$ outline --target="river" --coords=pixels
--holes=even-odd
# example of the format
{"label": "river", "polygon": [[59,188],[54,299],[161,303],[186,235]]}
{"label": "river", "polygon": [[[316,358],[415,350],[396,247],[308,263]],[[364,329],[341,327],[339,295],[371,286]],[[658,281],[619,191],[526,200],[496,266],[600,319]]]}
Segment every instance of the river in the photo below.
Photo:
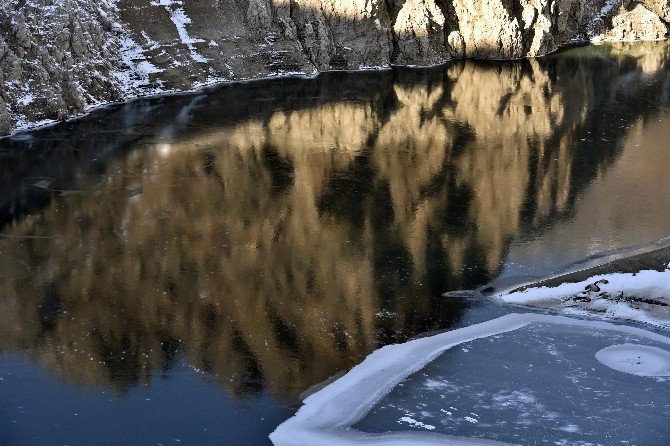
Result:
{"label": "river", "polygon": [[477,287],[502,276],[543,275],[584,257],[662,238],[670,233],[670,44],[664,42],[576,47],[546,58],[506,62],[459,61],[435,68],[325,74],[313,79],[287,78],[221,86],[195,94],[145,99],[97,111],[81,119],[0,140],[0,444],[174,444],[269,444],[268,434],[299,407],[301,392],[352,367],[381,346],[487,319],[510,310],[484,301],[442,297],[443,292]]}

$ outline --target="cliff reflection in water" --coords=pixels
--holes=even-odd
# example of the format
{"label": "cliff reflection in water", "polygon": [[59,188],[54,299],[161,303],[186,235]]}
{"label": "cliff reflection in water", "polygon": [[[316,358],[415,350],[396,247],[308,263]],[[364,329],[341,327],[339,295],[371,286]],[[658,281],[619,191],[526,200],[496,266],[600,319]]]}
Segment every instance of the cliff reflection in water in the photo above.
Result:
{"label": "cliff reflection in water", "polygon": [[465,304],[440,298],[441,292],[483,284],[500,271],[510,241],[570,216],[577,193],[615,160],[629,126],[643,123],[668,101],[667,44],[655,44],[640,56],[624,49],[579,49],[546,60],[488,64],[466,62],[439,69],[358,75],[332,74],[313,80],[288,80],[227,87],[205,95],[139,102],[39,133],[33,140],[0,142],[1,175],[0,304],[0,351],[24,353],[64,379],[124,389],[167,371],[182,354],[195,367],[217,374],[225,387],[240,396],[264,389],[289,397],[356,363],[381,344],[404,340],[424,331],[447,328],[460,318]]}

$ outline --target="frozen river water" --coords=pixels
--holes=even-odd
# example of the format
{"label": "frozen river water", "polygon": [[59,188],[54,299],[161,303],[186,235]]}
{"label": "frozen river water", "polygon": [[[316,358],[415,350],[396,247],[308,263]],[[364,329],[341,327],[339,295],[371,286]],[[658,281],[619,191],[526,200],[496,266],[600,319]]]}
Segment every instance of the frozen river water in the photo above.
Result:
{"label": "frozen river water", "polygon": [[[375,432],[415,429],[478,438],[485,438],[517,444],[582,445],[608,445],[617,444],[662,445],[667,443],[670,431],[666,421],[670,415],[670,360],[655,358],[642,365],[642,355],[651,353],[643,346],[652,346],[669,355],[668,344],[660,343],[629,333],[620,333],[581,326],[577,327],[538,323],[514,331],[464,343],[453,348],[420,371],[409,377],[377,404],[357,426],[359,430]],[[617,348],[621,353],[627,345],[633,363],[653,369],[659,363],[658,377],[640,376],[615,370],[600,362],[595,355],[602,350]]]}

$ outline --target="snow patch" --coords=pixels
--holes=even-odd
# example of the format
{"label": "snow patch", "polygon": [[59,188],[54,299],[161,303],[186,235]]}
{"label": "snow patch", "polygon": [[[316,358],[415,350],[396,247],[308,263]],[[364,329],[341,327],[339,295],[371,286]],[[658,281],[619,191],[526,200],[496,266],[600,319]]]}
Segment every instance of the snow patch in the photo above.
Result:
{"label": "snow patch", "polygon": [[159,73],[163,71],[155,66],[147,60],[140,45],[128,36],[125,35],[120,38],[120,53],[123,64],[129,68],[123,71],[116,71],[112,74],[119,82],[122,88],[131,94],[150,83],[150,74]]}
{"label": "snow patch", "polygon": [[599,17],[601,18],[607,16],[615,6],[619,5],[622,1],[623,0],[607,0],[604,5],[601,9],[598,16]]}
{"label": "snow patch", "polygon": [[206,41],[204,40],[191,37],[186,30],[186,25],[192,24],[192,21],[185,11],[183,7],[184,2],[180,0],[153,0],[150,4],[154,6],[163,6],[170,15],[170,17],[176,28],[181,41],[189,50],[191,58],[196,62],[203,63],[209,62],[209,59],[198,53],[194,45],[196,43],[201,43]]}
{"label": "snow patch", "polygon": [[[546,287],[528,288],[522,291],[496,295],[495,299],[507,303],[543,307],[560,308],[565,314],[594,316],[601,318],[636,321],[670,329],[670,313],[664,315],[662,312],[670,306],[670,270],[664,271],[643,271],[636,273],[618,273],[595,276],[581,282],[562,284],[556,287]],[[589,291],[587,288],[597,283],[598,291]]]}
{"label": "snow patch", "polygon": [[19,103],[24,106],[28,105],[33,102],[35,98],[34,97],[31,93],[29,93],[19,100]]}
{"label": "snow patch", "polygon": [[434,430],[435,426],[418,421],[408,416],[404,416],[399,419],[399,422],[407,423],[413,426],[423,428],[429,430]]}

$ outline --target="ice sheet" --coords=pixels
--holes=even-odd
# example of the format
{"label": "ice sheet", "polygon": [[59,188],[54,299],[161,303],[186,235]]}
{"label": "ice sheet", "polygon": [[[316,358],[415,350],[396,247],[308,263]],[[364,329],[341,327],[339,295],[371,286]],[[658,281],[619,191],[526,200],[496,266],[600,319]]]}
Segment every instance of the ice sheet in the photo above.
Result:
{"label": "ice sheet", "polygon": [[[549,324],[531,324],[518,330],[466,343],[450,350],[419,371],[404,380],[386,396],[354,427],[365,432],[424,430],[446,434],[488,438],[506,442],[529,445],[558,444],[637,444],[642,445],[665,444],[670,438],[666,420],[670,410],[669,379],[662,377],[668,372],[659,358],[670,353],[652,345],[649,340],[629,334]],[[612,364],[603,364],[600,357],[604,349]],[[407,417],[415,421],[410,425],[404,422]],[[648,374],[661,375],[654,377],[635,376]]]}
{"label": "ice sheet", "polygon": [[[383,348],[373,353],[344,376],[306,399],[303,406],[295,416],[278,427],[269,437],[275,444],[281,446],[309,444],[332,445],[382,444],[386,445],[405,444],[431,445],[436,444],[502,444],[493,440],[450,433],[437,432],[439,426],[407,414],[401,414],[427,426],[436,426],[434,430],[423,429],[416,423],[405,423],[407,429],[399,432],[363,432],[351,427],[366,417],[370,410],[408,376],[420,370],[447,350],[456,351],[454,347],[479,339],[490,338],[534,324],[542,324],[581,330],[586,334],[597,332],[615,334],[623,339],[633,339],[667,349],[670,344],[670,339],[665,336],[638,328],[596,321],[586,321],[557,316],[534,314],[510,314],[490,321],[445,333]],[[526,402],[532,406],[534,397],[521,387],[493,395],[502,406]],[[463,420],[471,426],[480,426],[479,413],[473,410],[463,416]],[[567,435],[579,429],[579,425],[565,420],[559,431]],[[655,381],[666,378],[634,378],[648,380],[647,384],[668,386],[666,382]],[[477,367],[494,375],[498,370],[486,369],[486,363],[477,363]],[[599,349],[592,347],[589,357],[591,362],[596,363],[595,354]],[[603,366],[603,373],[620,373]],[[576,372],[573,377],[578,383],[583,377]],[[454,409],[447,405],[442,409],[453,414]],[[468,355],[468,347],[461,346],[461,352]],[[474,361],[482,358],[469,357]],[[546,356],[552,354],[548,348]],[[580,381],[587,387],[588,382]]]}

